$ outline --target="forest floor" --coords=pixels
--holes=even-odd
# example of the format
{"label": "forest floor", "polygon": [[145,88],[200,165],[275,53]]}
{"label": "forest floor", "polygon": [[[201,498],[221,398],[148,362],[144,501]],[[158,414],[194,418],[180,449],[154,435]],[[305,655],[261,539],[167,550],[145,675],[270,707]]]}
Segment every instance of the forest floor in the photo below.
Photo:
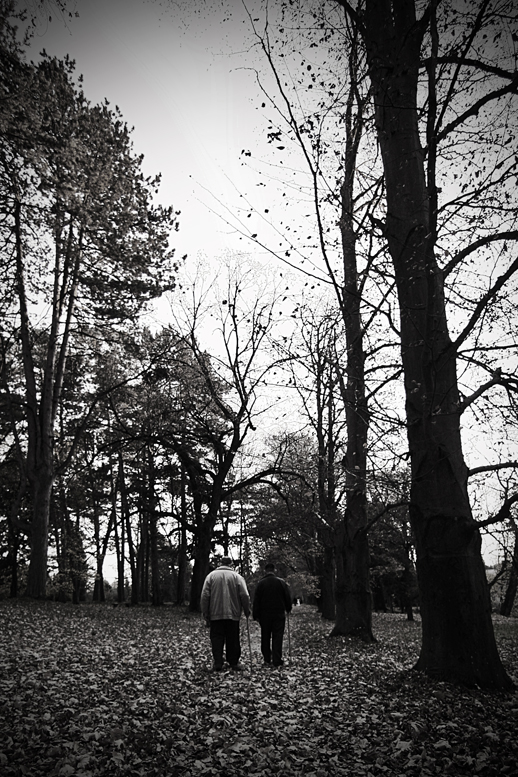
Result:
{"label": "forest floor", "polygon": [[[181,608],[122,607],[0,601],[0,773],[6,777],[134,775],[241,777],[342,776],[352,777],[454,775],[518,775],[518,694],[489,694],[434,682],[411,670],[419,652],[420,624],[397,614],[375,614],[373,626],[378,642],[368,645],[344,637],[328,639],[331,624],[320,619],[314,607],[295,607],[290,619],[291,660],[285,636],[286,665],[281,669],[262,668],[258,625],[250,620],[252,663],[245,620],[242,624],[243,671],[211,673],[210,639],[202,619]],[[518,681],[518,620],[495,616],[495,629],[502,660],[508,672]]]}

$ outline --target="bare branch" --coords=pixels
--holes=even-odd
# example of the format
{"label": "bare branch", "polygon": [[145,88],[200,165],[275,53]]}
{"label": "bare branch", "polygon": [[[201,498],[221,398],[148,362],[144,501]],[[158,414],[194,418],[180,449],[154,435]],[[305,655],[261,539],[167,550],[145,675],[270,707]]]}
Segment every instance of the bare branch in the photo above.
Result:
{"label": "bare branch", "polygon": [[505,521],[510,518],[511,507],[518,501],[518,491],[505,500],[498,512],[493,516],[483,521],[475,523],[477,527],[481,528]]}
{"label": "bare branch", "polygon": [[481,473],[498,471],[502,469],[511,468],[518,468],[518,461],[510,461],[492,465],[486,465],[473,468],[468,471],[468,477],[477,474]]}
{"label": "bare branch", "polygon": [[[438,64],[455,64],[461,66],[472,67],[479,70],[516,83],[517,79],[517,75],[516,72],[508,71],[498,67],[479,60],[451,55],[445,55],[441,56],[438,56],[436,60]],[[426,66],[427,62],[425,59],[424,63]]]}
{"label": "bare branch", "polygon": [[469,335],[482,315],[483,315],[489,302],[494,299],[500,290],[505,284],[518,270],[518,258],[514,260],[505,273],[500,276],[489,290],[481,297],[474,310],[470,319],[455,341],[451,344],[450,348],[457,350],[459,346]]}
{"label": "bare branch", "polygon": [[462,261],[468,256],[480,248],[497,241],[504,240],[518,240],[518,231],[515,230],[491,234],[477,240],[457,253],[448,263],[443,269],[443,276],[446,278],[449,273]]}
{"label": "bare branch", "polygon": [[461,403],[459,403],[459,412],[463,413],[467,408],[490,388],[494,386],[502,383],[501,370],[496,370],[493,374],[490,380],[483,384],[474,392],[469,397],[465,397]]}
{"label": "bare branch", "polygon": [[461,125],[469,118],[477,115],[482,107],[491,102],[498,99],[503,96],[517,91],[518,87],[518,76],[511,83],[482,97],[477,101],[467,110],[446,126],[442,131],[437,134],[437,141],[439,142],[455,129]]}

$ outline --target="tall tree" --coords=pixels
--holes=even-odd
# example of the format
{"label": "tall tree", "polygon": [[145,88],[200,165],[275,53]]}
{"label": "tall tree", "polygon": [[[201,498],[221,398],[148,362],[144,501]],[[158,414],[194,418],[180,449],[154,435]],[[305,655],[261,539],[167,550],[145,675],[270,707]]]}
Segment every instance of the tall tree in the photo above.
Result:
{"label": "tall tree", "polygon": [[26,404],[27,445],[17,451],[31,493],[33,512],[30,528],[31,554],[26,594],[37,598],[45,595],[50,497],[56,472],[54,429],[68,355],[78,334],[97,320],[105,335],[117,333],[117,325],[135,316],[145,303],[173,285],[173,262],[168,243],[170,232],[177,226],[174,212],[151,205],[159,180],[145,179],[141,171],[142,158],[134,155],[129,133],[117,111],[111,111],[107,104],[91,106],[73,82],[73,64],[44,57],[40,65],[29,65],[3,50],[1,60],[0,134],[3,142],[0,156],[1,228],[4,245],[3,312],[11,330],[19,332],[20,359],[23,363]]}
{"label": "tall tree", "polygon": [[[460,346],[481,319],[484,309],[518,268],[518,261],[502,261],[502,271],[475,303],[464,330],[453,341],[449,333],[444,288],[445,267],[438,259],[440,177],[438,163],[441,142],[450,152],[462,132],[477,132],[476,140],[489,153],[491,138],[488,109],[509,111],[516,91],[516,74],[497,63],[499,26],[511,11],[510,2],[483,0],[474,7],[433,1],[418,5],[412,0],[367,0],[355,4],[337,0],[361,34],[367,54],[376,118],[376,133],[383,161],[387,209],[384,230],[395,271],[400,309],[401,343],[407,405],[407,429],[412,473],[410,515],[416,539],[418,574],[423,624],[423,643],[417,667],[433,677],[491,688],[509,688],[511,684],[498,656],[491,622],[489,596],[481,554],[481,537],[471,511],[467,485],[468,470],[462,453],[460,420],[462,408],[457,379],[457,357]],[[453,260],[454,265],[481,249],[516,237],[515,229],[504,229],[493,234],[478,235],[470,229],[467,245],[459,249]],[[499,191],[509,203],[510,174],[516,162],[502,157],[502,174],[492,167],[484,173],[489,181],[485,196]],[[493,46],[483,47],[486,35],[493,37]],[[469,188],[473,183],[468,174],[463,185]],[[457,200],[457,208],[462,205],[462,193]],[[421,78],[423,62],[427,78]],[[517,218],[507,210],[512,223]]]}

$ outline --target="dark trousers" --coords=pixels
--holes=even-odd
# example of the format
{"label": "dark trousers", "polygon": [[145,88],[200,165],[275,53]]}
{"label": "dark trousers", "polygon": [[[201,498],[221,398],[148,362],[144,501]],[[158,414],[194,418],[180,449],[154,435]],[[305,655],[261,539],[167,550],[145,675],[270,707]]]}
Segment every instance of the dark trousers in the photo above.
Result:
{"label": "dark trousers", "polygon": [[260,617],[261,635],[261,652],[266,663],[273,663],[274,667],[282,664],[282,651],[283,637],[285,626],[285,615],[266,615]]}
{"label": "dark trousers", "polygon": [[234,666],[238,663],[241,653],[240,640],[239,621],[228,619],[222,620],[211,620],[210,625],[210,635],[214,665],[220,668],[223,664],[223,652],[225,647],[225,657],[230,666]]}

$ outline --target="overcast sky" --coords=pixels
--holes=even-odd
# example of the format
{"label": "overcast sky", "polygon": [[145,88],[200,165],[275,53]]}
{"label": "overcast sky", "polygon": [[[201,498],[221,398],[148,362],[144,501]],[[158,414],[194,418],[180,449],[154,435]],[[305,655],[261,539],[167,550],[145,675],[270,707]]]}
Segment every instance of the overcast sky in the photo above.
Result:
{"label": "overcast sky", "polygon": [[203,253],[211,255],[247,247],[198,200],[216,205],[210,194],[225,203],[235,199],[246,189],[248,175],[240,150],[264,144],[265,124],[260,111],[261,100],[255,85],[255,76],[246,66],[253,62],[246,13],[239,0],[69,0],[67,8],[80,15],[65,22],[54,9],[51,21],[40,15],[37,34],[31,45],[29,57],[36,61],[42,49],[61,58],[68,54],[76,61],[77,74],[83,74],[85,95],[94,104],[106,99],[120,108],[127,124],[134,127],[133,139],[136,152],[145,154],[145,174],[162,173],[161,202],[181,211],[179,235],[175,238],[177,255]]}

